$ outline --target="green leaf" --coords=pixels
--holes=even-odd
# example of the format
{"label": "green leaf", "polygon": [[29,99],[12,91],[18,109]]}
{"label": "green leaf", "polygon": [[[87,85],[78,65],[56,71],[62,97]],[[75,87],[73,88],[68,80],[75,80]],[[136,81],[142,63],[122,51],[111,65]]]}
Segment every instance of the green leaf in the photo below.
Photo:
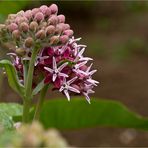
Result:
{"label": "green leaf", "polygon": [[18,116],[22,115],[23,111],[23,109],[22,105],[14,103],[0,103],[0,112],[3,112],[10,116]]}
{"label": "green leaf", "polygon": [[42,80],[34,89],[32,93],[32,96],[36,95],[36,94],[42,90],[45,85],[44,80]]}
{"label": "green leaf", "polygon": [[129,110],[123,105],[120,103],[115,101],[101,100],[92,100],[90,105],[85,100],[77,99],[72,99],[70,103],[65,99],[66,100],[62,99],[60,100],[51,100],[44,103],[41,113],[40,120],[43,124],[45,128],[54,127],[61,129],[70,129],[85,128],[101,126],[116,127],[132,128],[143,129],[148,130],[148,119],[145,118]]}
{"label": "green leaf", "polygon": [[18,78],[17,73],[14,67],[10,61],[8,60],[1,60],[0,63],[0,67],[1,67],[5,68],[8,78],[9,85],[10,85],[12,89],[18,93],[22,98],[24,93],[24,88],[20,83]]}
{"label": "green leaf", "polygon": [[7,129],[12,129],[13,127],[13,122],[12,117],[6,114],[5,112],[1,111],[0,112],[0,126],[2,126],[2,128]]}
{"label": "green leaf", "polygon": [[23,109],[21,105],[14,103],[0,103],[0,126],[4,127],[6,129],[12,129],[13,127],[13,118],[11,117],[16,116],[21,116],[23,111]]}

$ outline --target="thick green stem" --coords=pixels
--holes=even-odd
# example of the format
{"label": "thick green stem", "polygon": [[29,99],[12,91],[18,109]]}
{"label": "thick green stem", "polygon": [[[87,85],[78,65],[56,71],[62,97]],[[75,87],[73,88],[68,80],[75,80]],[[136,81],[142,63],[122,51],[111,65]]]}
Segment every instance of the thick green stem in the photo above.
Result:
{"label": "thick green stem", "polygon": [[35,112],[34,116],[34,120],[38,120],[40,116],[41,108],[43,104],[46,94],[46,93],[48,89],[49,85],[45,85],[43,89],[41,90],[40,97],[37,103]]}
{"label": "thick green stem", "polygon": [[32,52],[31,60],[30,60],[28,72],[26,81],[25,94],[26,99],[29,98],[30,98],[32,90],[32,84],[33,78],[34,66],[38,51],[38,49],[34,49]]}
{"label": "thick green stem", "polygon": [[29,120],[29,112],[31,104],[29,100],[27,102],[25,99],[23,106],[23,111],[22,122],[27,123]]}
{"label": "thick green stem", "polygon": [[27,71],[23,71],[25,72],[24,75],[25,93],[24,99],[23,114],[23,122],[28,122],[29,113],[31,105],[32,95],[32,83],[34,68],[35,61],[37,56],[38,51],[39,50],[35,48],[34,50],[33,48],[31,59],[29,63],[29,69],[27,68],[27,64],[25,67],[24,65],[24,70],[28,70]]}

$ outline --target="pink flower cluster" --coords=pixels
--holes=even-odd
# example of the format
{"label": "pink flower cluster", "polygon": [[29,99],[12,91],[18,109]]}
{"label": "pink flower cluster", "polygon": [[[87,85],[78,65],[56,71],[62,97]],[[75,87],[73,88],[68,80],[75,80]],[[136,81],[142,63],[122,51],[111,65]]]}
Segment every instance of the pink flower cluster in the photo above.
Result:
{"label": "pink flower cluster", "polygon": [[13,50],[20,56],[28,56],[29,53],[35,45],[35,44],[39,44],[41,47],[65,44],[73,34],[73,30],[70,29],[70,25],[65,23],[65,16],[61,14],[60,15],[56,14],[58,13],[58,9],[57,5],[53,4],[49,7],[44,5],[38,8],[33,8],[35,9],[25,11],[21,11],[16,14],[10,14],[5,22],[5,24],[0,24],[0,36],[5,39],[7,39],[7,42],[11,42],[15,46],[12,46],[17,48]]}
{"label": "pink flower cluster", "polygon": [[[64,45],[43,48],[39,54],[36,60],[35,66],[34,77],[34,84],[35,86],[38,80],[37,76],[43,76],[44,80],[44,83],[48,84],[53,85],[53,90],[59,90],[59,92],[61,92],[66,95],[67,99],[70,100],[70,95],[83,95],[85,96],[87,101],[90,103],[89,93],[90,94],[95,92],[92,90],[95,85],[96,87],[99,82],[98,82],[92,79],[92,75],[98,70],[91,70],[92,66],[92,64],[91,63],[88,67],[87,64],[88,62],[92,60],[92,59],[88,57],[84,57],[83,54],[85,50],[86,46],[84,45],[80,45],[77,43],[80,39],[81,38],[75,39],[73,37]],[[23,69],[21,61],[19,57],[15,56],[14,64],[17,70],[20,74],[20,78],[21,78],[23,82]]]}

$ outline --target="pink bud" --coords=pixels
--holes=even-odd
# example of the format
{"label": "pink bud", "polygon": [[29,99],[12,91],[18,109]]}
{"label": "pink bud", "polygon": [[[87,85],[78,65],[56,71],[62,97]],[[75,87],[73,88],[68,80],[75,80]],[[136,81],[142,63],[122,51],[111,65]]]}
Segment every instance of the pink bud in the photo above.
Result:
{"label": "pink bud", "polygon": [[54,15],[50,17],[48,21],[48,24],[52,25],[56,25],[58,23],[58,19],[56,15]]}
{"label": "pink bud", "polygon": [[31,10],[27,10],[24,14],[25,17],[29,19],[31,19],[32,15],[32,11]]}
{"label": "pink bud", "polygon": [[15,21],[18,25],[23,22],[28,22],[28,19],[25,17],[18,17],[20,16],[16,17]]}
{"label": "pink bud", "polygon": [[69,24],[59,23],[59,26],[60,24],[63,28],[63,30],[67,30],[70,29],[70,25]]}
{"label": "pink bud", "polygon": [[8,27],[9,31],[11,31],[11,32],[18,29],[18,25],[14,23],[11,23]]}
{"label": "pink bud", "polygon": [[63,30],[63,26],[59,24],[57,24],[56,29],[56,31],[55,32],[59,34],[61,34]]}
{"label": "pink bud", "polygon": [[29,25],[25,22],[24,22],[20,24],[20,30],[25,32],[29,30]]}
{"label": "pink bud", "polygon": [[51,10],[52,9],[48,8],[45,13],[46,16],[50,16],[51,14]]}
{"label": "pink bud", "polygon": [[66,30],[65,29],[64,34],[70,37],[72,36],[74,32],[72,31],[74,30]]}
{"label": "pink bud", "polygon": [[39,12],[35,15],[35,20],[40,21],[41,21],[45,18],[44,17],[43,13]]}
{"label": "pink bud", "polygon": [[39,12],[40,12],[39,8],[36,8],[32,9],[32,15],[34,15],[34,16]]}
{"label": "pink bud", "polygon": [[52,25],[51,25],[47,27],[46,30],[46,34],[49,35],[56,33],[55,32],[55,27]]}
{"label": "pink bud", "polygon": [[46,12],[48,8],[46,5],[43,5],[39,8],[40,10],[43,14],[46,14]]}
{"label": "pink bud", "polygon": [[67,42],[69,39],[70,38],[66,35],[62,35],[61,37],[60,35],[60,42],[63,44],[67,43]]}
{"label": "pink bud", "polygon": [[35,36],[39,39],[44,39],[46,35],[44,30],[41,30],[37,32]]}
{"label": "pink bud", "polygon": [[52,4],[49,8],[50,8],[52,14],[58,13],[58,6],[56,4]]}
{"label": "pink bud", "polygon": [[19,39],[20,37],[20,31],[19,30],[15,30],[12,32],[12,36],[16,39]]}
{"label": "pink bud", "polygon": [[59,15],[57,16],[59,20],[59,23],[64,23],[65,21],[65,16],[63,15]]}

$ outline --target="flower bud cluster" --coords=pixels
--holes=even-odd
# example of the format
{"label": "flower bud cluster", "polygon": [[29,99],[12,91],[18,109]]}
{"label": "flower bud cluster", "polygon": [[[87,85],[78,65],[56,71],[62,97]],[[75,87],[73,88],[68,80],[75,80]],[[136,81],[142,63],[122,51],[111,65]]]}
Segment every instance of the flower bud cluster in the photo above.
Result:
{"label": "flower bud cluster", "polygon": [[[73,32],[70,28],[70,25],[65,23],[65,16],[61,14],[60,15],[56,14],[58,13],[58,9],[57,5],[53,4],[48,7],[48,6],[44,5],[38,8],[33,8],[35,9],[25,11],[21,11],[16,14],[10,14],[5,22],[5,24],[0,24],[0,36],[2,36],[3,31],[5,34],[5,38],[7,38],[15,43],[16,47],[16,51],[17,54],[22,56],[23,54],[22,53],[26,54],[27,53],[31,51],[30,49],[35,45],[33,44],[38,44],[42,47],[59,45],[61,44],[65,44],[73,34]],[[25,52],[20,51],[20,48],[24,50]],[[19,49],[18,51],[17,49],[18,47]]]}
{"label": "flower bud cluster", "polygon": [[[93,60],[92,59],[88,57],[84,57],[83,53],[84,53],[86,47],[87,46],[76,43],[80,40],[80,38],[76,39],[73,37],[71,37],[68,42],[64,45],[62,45],[51,47],[47,47],[42,49],[38,56],[36,60],[35,67],[33,85],[34,83],[33,87],[37,85],[39,83],[38,80],[37,76],[42,75],[44,75],[44,83],[48,84],[53,85],[53,90],[59,90],[59,92],[61,92],[66,96],[69,101],[70,99],[70,95],[81,95],[85,96],[87,101],[90,103],[89,93],[90,94],[95,92],[92,89],[100,82],[98,82],[92,79],[92,75],[98,70],[91,70],[92,66],[92,64],[91,63],[88,67],[88,62]],[[21,62],[17,56],[13,63],[20,74],[21,74],[20,78],[23,82],[23,68],[22,70]]]}

